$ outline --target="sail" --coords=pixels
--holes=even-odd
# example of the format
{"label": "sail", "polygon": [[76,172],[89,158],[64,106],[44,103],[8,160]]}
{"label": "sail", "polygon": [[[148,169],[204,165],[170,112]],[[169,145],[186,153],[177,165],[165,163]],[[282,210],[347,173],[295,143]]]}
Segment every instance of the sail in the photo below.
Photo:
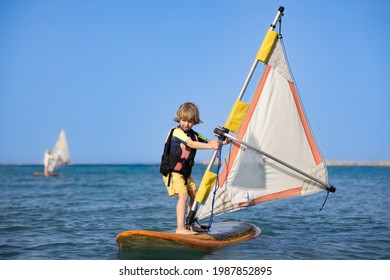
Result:
{"label": "sail", "polygon": [[[233,211],[264,202],[288,197],[308,195],[319,191],[324,188],[318,183],[289,168],[289,165],[326,183],[328,182],[328,178],[326,166],[315,140],[297,90],[295,86],[281,41],[278,36],[272,49],[257,87],[237,133],[236,138],[247,145],[235,141],[218,177],[215,194],[211,191],[196,215],[200,219],[207,218],[211,213],[218,214],[229,211]],[[288,164],[286,166],[256,151],[263,151]]]}
{"label": "sail", "polygon": [[68,146],[65,134],[65,130],[62,130],[58,138],[54,148],[52,152],[52,156],[50,162],[49,160],[48,168],[48,172],[52,172],[66,165],[70,164],[70,158],[68,148]]}

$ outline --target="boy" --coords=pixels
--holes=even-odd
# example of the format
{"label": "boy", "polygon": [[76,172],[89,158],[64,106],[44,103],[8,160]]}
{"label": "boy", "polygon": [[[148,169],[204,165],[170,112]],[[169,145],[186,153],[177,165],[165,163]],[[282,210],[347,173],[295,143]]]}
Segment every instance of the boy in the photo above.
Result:
{"label": "boy", "polygon": [[[186,202],[190,197],[189,209],[194,201],[196,190],[196,185],[191,175],[192,168],[194,164],[196,150],[201,149],[212,149],[217,150],[219,146],[218,140],[208,140],[193,130],[193,126],[202,122],[199,116],[199,111],[196,105],[187,101],[179,107],[174,121],[180,124],[172,129],[165,144],[164,154],[166,154],[165,161],[163,156],[160,171],[163,175],[163,179],[168,191],[169,196],[178,196],[177,206],[176,207],[177,225],[176,234],[197,234],[197,228],[186,229],[185,224]],[[226,140],[223,144],[227,144]]]}

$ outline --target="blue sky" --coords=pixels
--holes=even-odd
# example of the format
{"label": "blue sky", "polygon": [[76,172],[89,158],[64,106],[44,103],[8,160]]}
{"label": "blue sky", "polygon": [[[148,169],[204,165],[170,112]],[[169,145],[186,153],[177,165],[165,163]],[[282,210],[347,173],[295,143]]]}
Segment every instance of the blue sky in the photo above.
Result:
{"label": "blue sky", "polygon": [[[390,21],[390,1],[321,1],[217,0],[213,1],[145,0],[78,1],[72,0],[0,0],[0,163],[42,163],[44,148],[52,148],[62,127],[66,129],[71,156],[74,163],[156,163],[160,159],[166,134],[174,124],[172,120],[179,105],[186,101],[194,101],[199,107],[203,122],[194,129],[212,139],[214,126],[223,125],[248,73],[261,42],[280,5],[285,7],[282,32],[290,64],[315,137],[326,160],[352,160],[367,161],[390,160],[389,98],[390,90],[386,83],[389,79]],[[199,151],[197,157],[199,161],[209,159],[212,151]]]}

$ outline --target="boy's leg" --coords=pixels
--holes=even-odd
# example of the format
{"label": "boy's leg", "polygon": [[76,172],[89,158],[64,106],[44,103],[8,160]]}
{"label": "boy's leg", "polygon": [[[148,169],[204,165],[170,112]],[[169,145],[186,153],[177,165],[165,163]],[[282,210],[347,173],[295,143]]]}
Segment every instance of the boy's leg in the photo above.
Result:
{"label": "boy's leg", "polygon": [[188,194],[187,187],[184,182],[185,182],[183,176],[178,173],[171,172],[171,176],[170,185],[168,188],[168,176],[162,176],[168,192],[169,196],[173,196],[177,195],[178,199],[176,207],[177,225],[176,233],[185,234],[197,234],[197,233],[186,229],[184,219],[185,221],[186,206],[188,198]]}
{"label": "boy's leg", "polygon": [[[197,188],[196,190],[196,185],[192,177],[189,177],[189,184],[187,188],[188,195],[190,196],[190,202],[188,207],[188,211],[189,213],[195,200],[196,194]],[[194,225],[190,225],[190,227],[191,231],[200,232],[207,232],[207,229],[202,229],[204,228],[197,227]]]}
{"label": "boy's leg", "polygon": [[186,209],[186,204],[188,197],[188,193],[179,193],[178,195],[178,199],[176,208],[177,222],[177,226],[176,233],[185,234],[195,234],[197,233],[186,229],[184,221],[185,217]]}
{"label": "boy's leg", "polygon": [[192,206],[193,202],[194,203],[196,193],[195,195],[195,193],[191,188],[189,191],[188,189],[188,194],[190,198],[190,201],[188,205],[188,213],[191,210]]}

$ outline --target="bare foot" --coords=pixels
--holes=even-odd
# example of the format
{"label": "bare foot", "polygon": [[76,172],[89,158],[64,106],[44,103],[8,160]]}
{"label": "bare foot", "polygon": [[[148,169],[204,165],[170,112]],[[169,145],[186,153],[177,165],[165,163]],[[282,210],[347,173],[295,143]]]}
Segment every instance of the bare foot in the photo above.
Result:
{"label": "bare foot", "polygon": [[181,230],[176,230],[176,234],[185,234],[192,235],[196,235],[199,233],[197,232],[185,229]]}

